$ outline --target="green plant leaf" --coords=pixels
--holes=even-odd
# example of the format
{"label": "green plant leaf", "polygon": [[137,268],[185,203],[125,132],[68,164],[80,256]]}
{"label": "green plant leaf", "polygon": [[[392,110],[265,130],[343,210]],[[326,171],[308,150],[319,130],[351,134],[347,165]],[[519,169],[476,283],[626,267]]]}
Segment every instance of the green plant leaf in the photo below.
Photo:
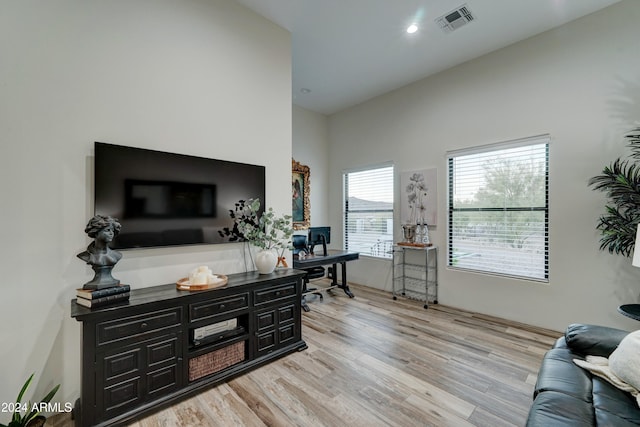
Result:
{"label": "green plant leaf", "polygon": [[[39,401],[42,403],[48,403],[54,396],[57,392],[60,387],[60,384],[58,384],[42,399]],[[31,421],[33,419],[39,415],[39,411],[33,410],[24,418],[24,421],[25,425]],[[31,405],[28,406],[32,407]]]}
{"label": "green plant leaf", "polygon": [[17,397],[16,402],[21,402],[21,401],[33,378],[35,373],[32,373],[25,383],[24,384]]}
{"label": "green plant leaf", "polygon": [[39,415],[31,419],[26,423],[25,427],[42,427],[44,426],[46,422],[46,418],[43,416]]}
{"label": "green plant leaf", "polygon": [[[35,373],[32,373],[26,381],[22,387],[16,399],[16,403],[21,403],[23,397],[31,382],[33,378]],[[9,427],[22,426],[23,422],[22,414],[17,409],[13,414]]]}
{"label": "green plant leaf", "polygon": [[58,384],[40,401],[46,403],[47,403],[51,401],[51,400],[57,392],[60,387],[60,384]]}
{"label": "green plant leaf", "polygon": [[260,206],[260,202],[259,198],[257,198],[250,201],[250,209],[255,212],[256,212],[259,210]]}

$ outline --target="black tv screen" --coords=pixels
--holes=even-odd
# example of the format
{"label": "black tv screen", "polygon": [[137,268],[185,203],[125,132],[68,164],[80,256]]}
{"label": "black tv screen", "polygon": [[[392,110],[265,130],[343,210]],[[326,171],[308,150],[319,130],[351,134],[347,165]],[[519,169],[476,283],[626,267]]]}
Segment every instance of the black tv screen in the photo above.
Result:
{"label": "black tv screen", "polygon": [[121,231],[111,244],[112,248],[117,249],[224,243],[230,240],[219,233],[226,227],[233,228],[233,222],[229,215],[229,210],[234,210],[236,201],[259,197],[262,211],[265,205],[265,166],[254,165],[96,142],[95,147],[95,214],[108,215],[117,218],[121,225]]}

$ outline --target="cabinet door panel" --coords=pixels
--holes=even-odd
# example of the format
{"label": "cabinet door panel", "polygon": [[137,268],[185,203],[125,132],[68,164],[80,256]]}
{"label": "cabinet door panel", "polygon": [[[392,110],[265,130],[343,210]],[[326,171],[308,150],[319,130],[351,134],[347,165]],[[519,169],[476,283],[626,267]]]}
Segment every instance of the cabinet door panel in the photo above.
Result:
{"label": "cabinet door panel", "polygon": [[138,404],[142,401],[143,393],[141,377],[136,377],[106,388],[104,391],[104,407],[105,413],[108,417],[116,414],[131,406]]}
{"label": "cabinet door panel", "polygon": [[175,331],[169,334],[148,337],[144,341],[113,348],[105,352],[96,353],[97,370],[95,379],[96,383],[96,416],[98,421],[110,418],[127,411],[134,407],[159,397],[176,389],[180,386],[182,369],[181,360],[182,349],[181,332]]}
{"label": "cabinet door panel", "polygon": [[269,328],[274,328],[276,321],[276,316],[275,310],[271,310],[257,314],[257,327],[259,331]]}
{"label": "cabinet door panel", "polygon": [[168,340],[148,345],[147,350],[147,363],[150,368],[161,363],[171,361],[175,361],[179,350],[178,347],[178,341],[177,336]]}
{"label": "cabinet door panel", "polygon": [[151,372],[147,376],[147,386],[149,395],[153,398],[157,395],[168,391],[178,387],[178,369],[176,365],[173,365],[166,368]]}
{"label": "cabinet door panel", "polygon": [[296,326],[296,316],[299,315],[299,309],[296,308],[296,300],[293,298],[288,298],[280,301],[280,306],[271,307],[261,310],[255,314],[257,333],[255,344],[255,349],[257,353],[267,353],[285,346],[300,338],[300,331],[299,326]]}
{"label": "cabinet door panel", "polygon": [[292,302],[292,304],[282,307],[278,308],[278,315],[279,321],[280,323],[288,321],[293,320],[295,315],[295,306]]}
{"label": "cabinet door panel", "polygon": [[141,351],[140,347],[135,349],[115,354],[108,356],[103,359],[104,367],[104,381],[107,383],[115,381],[118,377],[138,373],[140,369]]}
{"label": "cabinet door panel", "polygon": [[279,344],[284,345],[286,345],[290,340],[294,339],[296,335],[295,332],[295,324],[290,324],[285,326],[281,326],[278,330],[278,338]]}
{"label": "cabinet door panel", "polygon": [[276,340],[276,335],[274,330],[269,331],[269,332],[262,334],[257,337],[257,352],[266,352],[271,350],[275,348]]}

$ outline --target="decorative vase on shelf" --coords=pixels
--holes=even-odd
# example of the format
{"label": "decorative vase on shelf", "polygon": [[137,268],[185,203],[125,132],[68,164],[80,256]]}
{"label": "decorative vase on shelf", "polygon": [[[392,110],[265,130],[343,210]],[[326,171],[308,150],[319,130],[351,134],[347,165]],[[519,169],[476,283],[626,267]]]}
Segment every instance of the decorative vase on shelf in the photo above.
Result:
{"label": "decorative vase on shelf", "polygon": [[262,249],[257,252],[255,260],[255,264],[260,274],[268,274],[272,273],[275,269],[278,261],[278,257],[276,251],[271,249]]}
{"label": "decorative vase on shelf", "polygon": [[404,242],[409,243],[413,243],[415,239],[416,229],[416,224],[404,224],[403,226],[402,224]]}
{"label": "decorative vase on shelf", "polygon": [[428,226],[426,223],[422,223],[417,225],[417,232],[416,230],[417,239],[418,243],[426,244],[430,244],[430,239]]}

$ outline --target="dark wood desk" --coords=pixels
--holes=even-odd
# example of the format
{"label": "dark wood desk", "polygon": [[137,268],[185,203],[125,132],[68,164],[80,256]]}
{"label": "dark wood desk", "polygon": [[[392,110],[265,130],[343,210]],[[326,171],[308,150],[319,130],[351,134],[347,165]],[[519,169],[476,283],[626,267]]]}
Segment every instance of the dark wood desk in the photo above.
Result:
{"label": "dark wood desk", "polygon": [[[342,289],[351,299],[355,295],[350,291],[347,280],[347,275],[346,264],[347,262],[359,259],[359,253],[355,252],[332,250],[328,250],[326,255],[316,255],[308,254],[303,259],[299,259],[294,255],[293,262],[294,269],[302,269],[328,265],[333,265],[330,274],[331,282],[330,286],[321,290],[329,290],[336,287]],[[337,264],[341,264],[341,279],[339,283],[337,276]],[[303,295],[302,305],[305,312],[309,310]]]}

